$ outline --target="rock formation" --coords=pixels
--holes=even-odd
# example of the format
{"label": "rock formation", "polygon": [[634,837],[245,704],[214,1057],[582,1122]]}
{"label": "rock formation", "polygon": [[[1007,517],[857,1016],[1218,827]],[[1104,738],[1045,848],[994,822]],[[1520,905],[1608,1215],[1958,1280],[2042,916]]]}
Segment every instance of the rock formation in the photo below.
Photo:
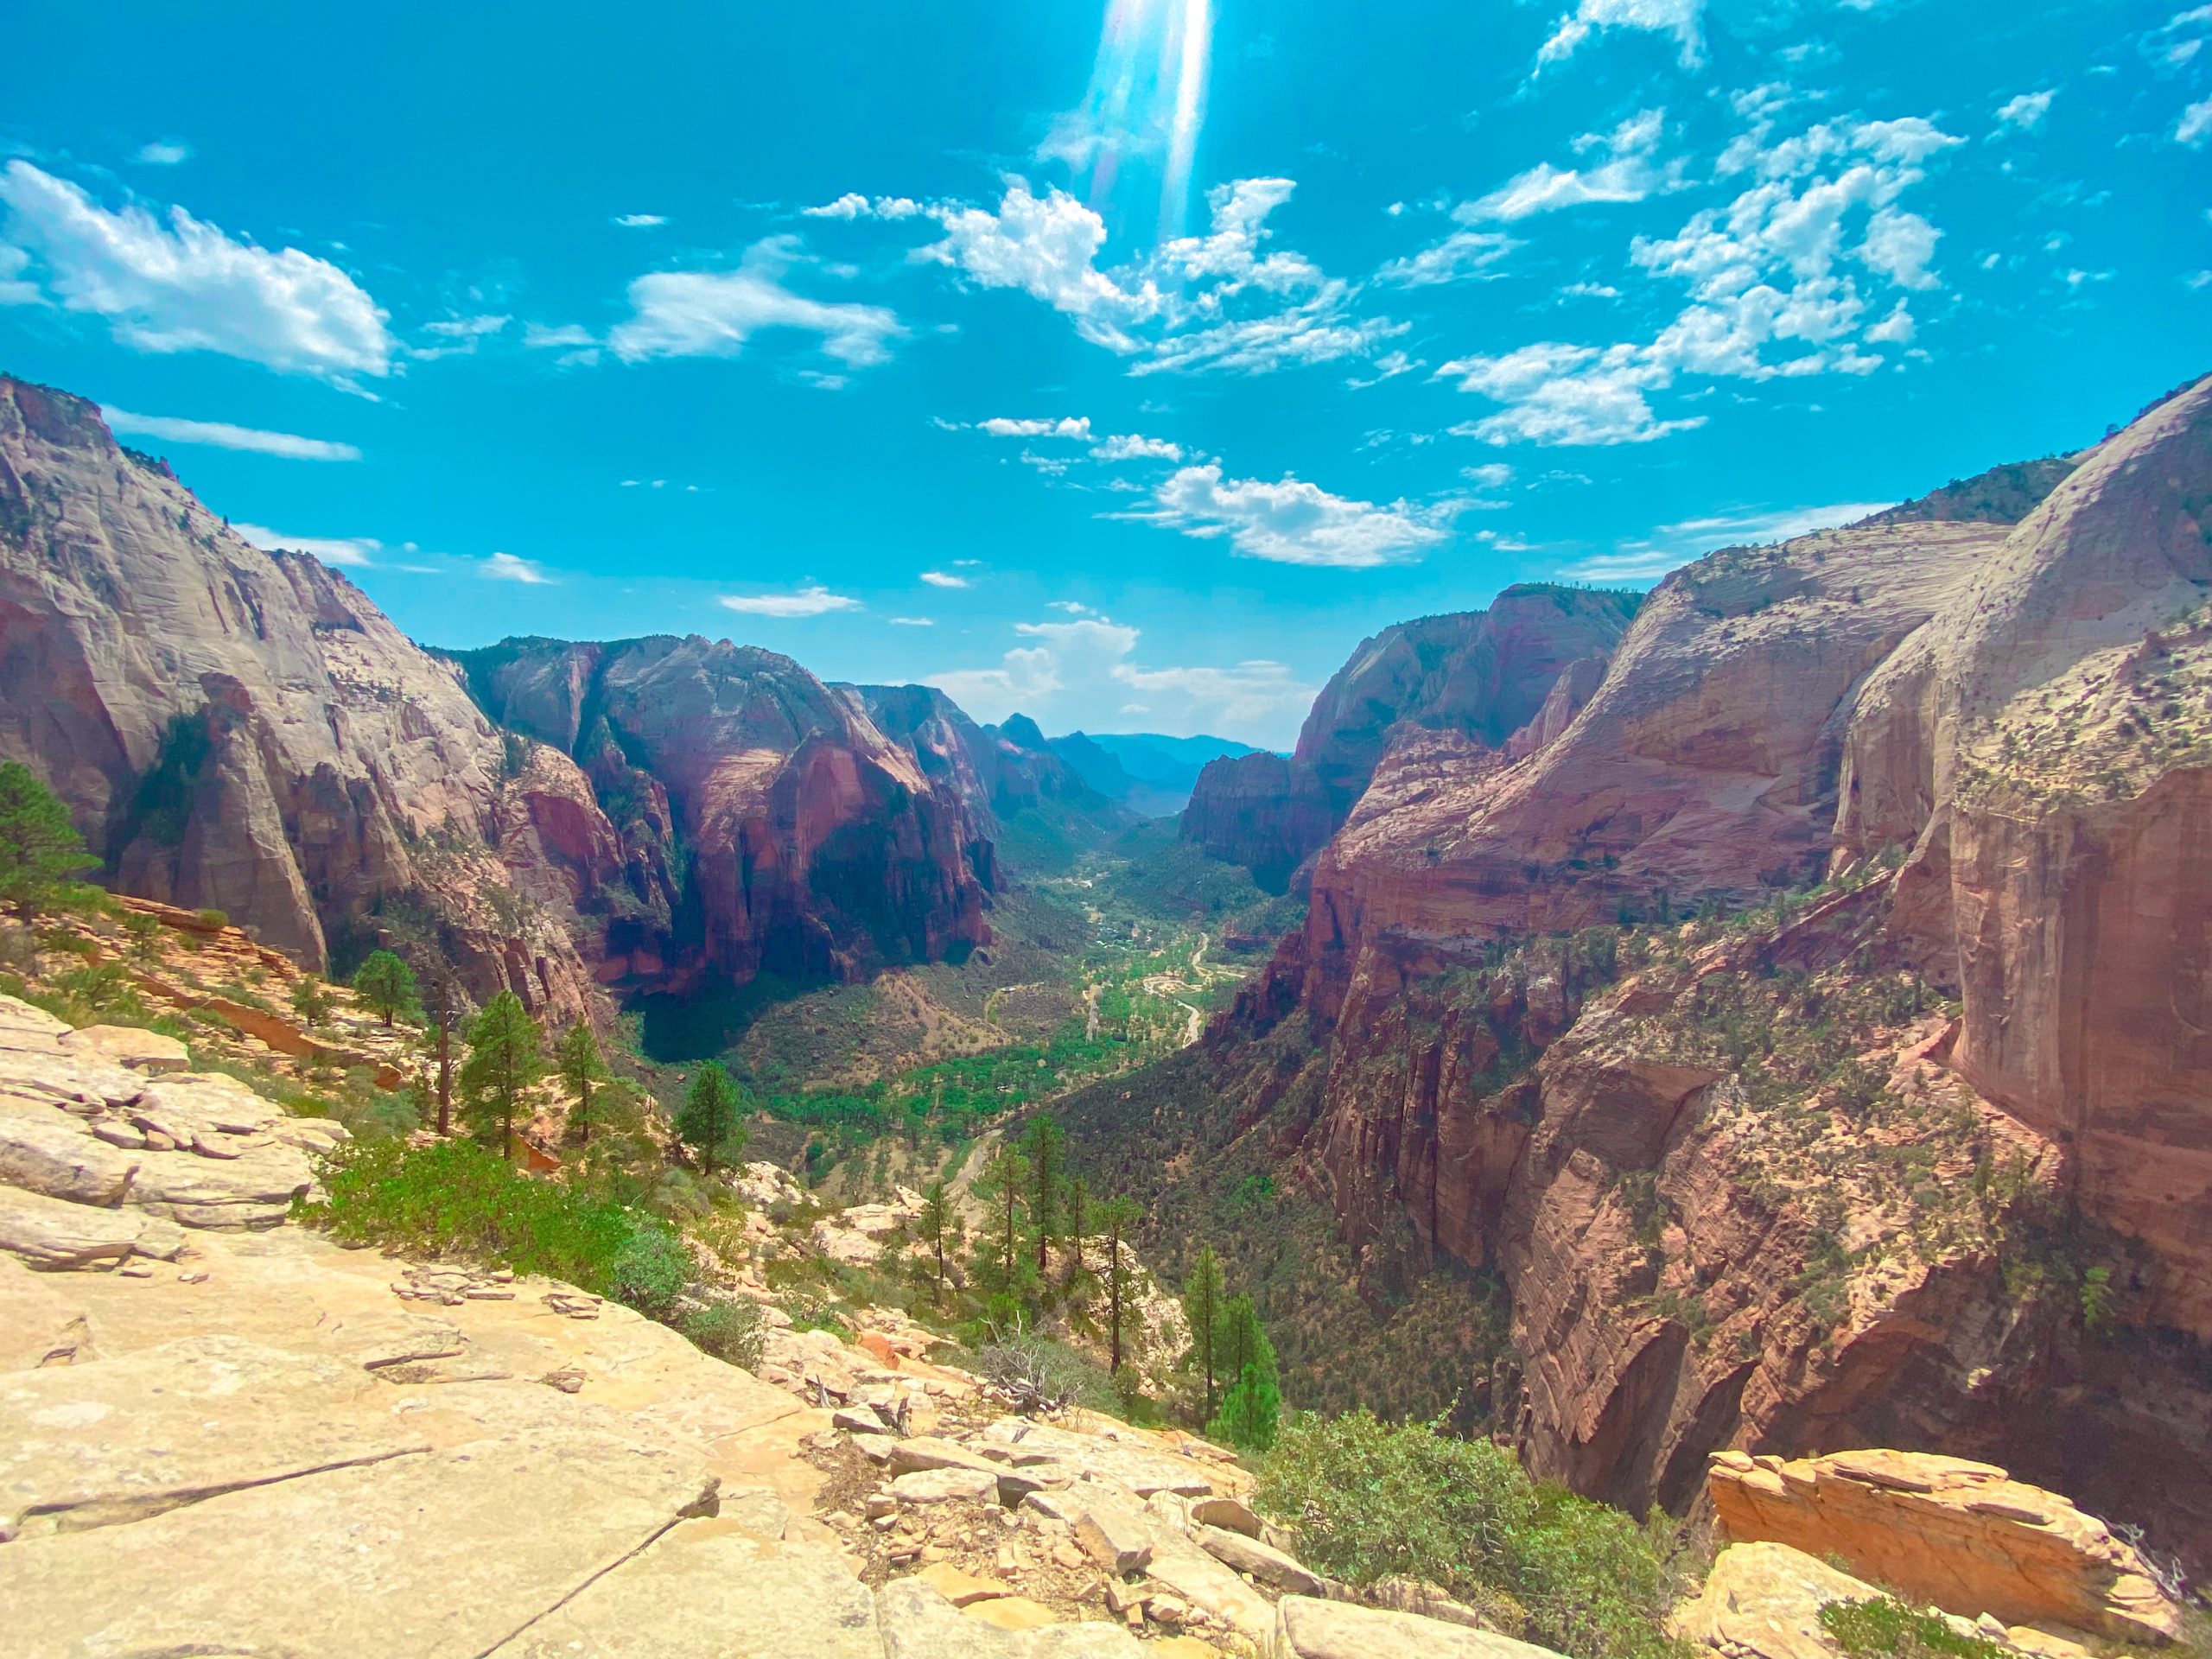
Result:
{"label": "rock formation", "polygon": [[1496,1405],[1533,1469],[1632,1508],[1696,1500],[1707,1454],[1726,1446],[1787,1454],[1876,1443],[1994,1459],[2152,1529],[2165,1547],[2212,1556],[2212,1500],[2184,1470],[2212,1458],[2212,1396],[2202,1370],[2212,1305],[2212,1166],[2205,1163],[2212,1020],[2212,576],[2202,514],[2212,493],[2212,385],[2196,385],[2066,468],[1956,497],[1984,509],[2057,487],[2015,526],[1946,510],[1710,556],[1653,592],[1578,713],[1533,710],[1519,737],[1399,726],[1313,870],[1310,918],[1211,1034],[1208,1060],[1226,1108],[1331,1199],[1355,1245],[1408,1224],[1424,1249],[1500,1275],[1523,1367]]}
{"label": "rock formation", "polygon": [[1588,696],[1637,607],[1637,594],[1519,584],[1501,593],[1488,611],[1431,617],[1389,628],[1363,643],[1317,698],[1290,760],[1264,753],[1216,760],[1203,772],[1183,818],[1182,834],[1214,856],[1248,866],[1262,883],[1279,889],[1346,819],[1395,740],[1421,733],[1452,734],[1483,752],[1503,752],[1531,722],[1563,723]]}
{"label": "rock formation", "polygon": [[305,554],[262,551],[232,532],[157,462],[115,444],[93,405],[67,394],[0,377],[0,756],[24,761],[62,795],[115,886],[154,899],[232,913],[269,944],[319,968],[339,931],[379,931],[378,910],[394,903],[429,920],[481,995],[503,987],[567,1017],[586,1007],[590,976],[570,938],[569,912],[623,880],[612,836],[585,780],[563,755],[538,752],[519,765],[449,669],[406,639],[346,578]]}
{"label": "rock formation", "polygon": [[942,691],[925,686],[836,685],[880,732],[907,749],[932,785],[957,794],[987,832],[1001,817],[1051,806],[1115,827],[1128,820],[1127,811],[1097,792],[1050,746],[1033,721],[1018,713],[998,727],[979,726]]}

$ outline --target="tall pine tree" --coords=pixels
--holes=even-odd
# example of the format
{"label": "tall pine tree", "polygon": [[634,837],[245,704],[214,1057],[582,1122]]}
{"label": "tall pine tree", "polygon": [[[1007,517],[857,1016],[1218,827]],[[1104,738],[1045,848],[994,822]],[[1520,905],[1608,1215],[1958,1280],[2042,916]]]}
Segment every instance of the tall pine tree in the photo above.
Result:
{"label": "tall pine tree", "polygon": [[1121,1195],[1096,1205],[1096,1224],[1104,1239],[1105,1277],[1109,1306],[1108,1329],[1110,1373],[1119,1375],[1122,1366],[1126,1338],[1135,1310],[1135,1275],[1133,1253],[1123,1249],[1123,1236],[1141,1217],[1143,1211],[1135,1199]]}
{"label": "tall pine tree", "polygon": [[526,1090],[543,1074],[541,1032],[513,992],[504,990],[493,998],[471,1023],[467,1034],[471,1051],[460,1072],[464,1119],[479,1138],[488,1139],[496,1128],[504,1156],[512,1157],[515,1120],[522,1109]]}
{"label": "tall pine tree", "polygon": [[1249,1296],[1240,1294],[1224,1306],[1217,1348],[1223,1375],[1233,1378],[1218,1411],[1207,1423],[1208,1434],[1248,1449],[1266,1450],[1274,1444],[1281,1412],[1277,1357]]}
{"label": "tall pine tree", "polygon": [[1185,1284],[1182,1304],[1192,1339],[1192,1361],[1203,1376],[1204,1404],[1202,1420],[1211,1420],[1217,1407],[1217,1348],[1224,1301],[1224,1279],[1219,1260],[1211,1244],[1201,1248]]}
{"label": "tall pine tree", "polygon": [[579,1020],[564,1033],[556,1052],[554,1068],[575,1102],[570,1114],[570,1123],[580,1130],[580,1142],[588,1146],[590,1140],[592,1091],[594,1084],[606,1081],[609,1075],[594,1032],[588,1020]]}
{"label": "tall pine tree", "polygon": [[701,1066],[678,1111],[674,1125],[678,1139],[699,1158],[702,1173],[712,1179],[718,1158],[727,1164],[740,1155],[747,1136],[741,1120],[741,1108],[738,1088],[719,1062],[710,1061]]}
{"label": "tall pine tree", "polygon": [[1042,1114],[1031,1121],[1024,1137],[1024,1149],[1030,1164],[1030,1211],[1037,1242],[1037,1268],[1040,1278],[1049,1271],[1049,1244],[1058,1232],[1062,1198],[1062,1151],[1065,1137],[1058,1123],[1048,1114]]}

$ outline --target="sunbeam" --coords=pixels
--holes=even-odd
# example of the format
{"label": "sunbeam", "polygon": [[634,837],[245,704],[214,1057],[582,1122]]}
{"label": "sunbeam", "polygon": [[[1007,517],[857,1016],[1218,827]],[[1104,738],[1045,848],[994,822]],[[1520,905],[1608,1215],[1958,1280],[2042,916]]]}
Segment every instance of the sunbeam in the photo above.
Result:
{"label": "sunbeam", "polygon": [[1158,232],[1164,239],[1185,230],[1192,166],[1204,116],[1212,22],[1211,0],[1108,0],[1094,71],[1083,105],[1061,119],[1040,152],[1071,165],[1093,207],[1101,207],[1127,181],[1124,174],[1133,162],[1155,162],[1159,170]]}

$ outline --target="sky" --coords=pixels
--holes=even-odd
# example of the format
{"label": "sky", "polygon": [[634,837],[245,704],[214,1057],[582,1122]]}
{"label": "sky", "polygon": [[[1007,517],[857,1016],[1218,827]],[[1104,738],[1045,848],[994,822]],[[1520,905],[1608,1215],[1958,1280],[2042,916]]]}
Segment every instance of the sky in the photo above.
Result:
{"label": "sky", "polygon": [[0,369],[96,399],[124,442],[158,454],[250,539],[317,551],[427,645],[696,632],[784,651],[826,678],[937,683],[982,721],[1024,710],[1050,730],[1205,732],[1287,748],[1315,691],[1364,635],[1408,617],[1478,607],[1519,579],[1643,586],[1700,552],[1845,520],[1996,463],[2082,447],[2212,359],[2212,5],[1934,0],[974,1],[970,3],[369,6],[14,0],[0,75]]}

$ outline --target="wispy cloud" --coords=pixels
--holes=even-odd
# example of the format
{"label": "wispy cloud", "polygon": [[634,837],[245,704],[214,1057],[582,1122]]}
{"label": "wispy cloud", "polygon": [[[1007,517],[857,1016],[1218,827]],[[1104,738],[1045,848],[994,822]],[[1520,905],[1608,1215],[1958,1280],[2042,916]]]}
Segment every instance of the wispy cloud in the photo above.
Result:
{"label": "wispy cloud", "polygon": [[141,147],[131,158],[141,164],[164,167],[179,165],[189,159],[193,152],[189,145],[181,140],[170,138],[150,141]]}
{"label": "wispy cloud", "polygon": [[2052,89],[2017,94],[1999,106],[1995,114],[1999,128],[2025,132],[2034,130],[2041,124],[2053,101],[2056,93]]}
{"label": "wispy cloud", "polygon": [[1895,505],[1888,502],[1846,502],[1803,507],[1732,511],[1662,524],[1649,538],[1624,543],[1610,553],[1594,556],[1567,567],[1560,573],[1570,578],[1591,581],[1640,581],[1658,577],[1707,553],[1724,547],[1764,545],[1789,540],[1816,531],[1852,524]]}
{"label": "wispy cloud", "polygon": [[1580,0],[1574,10],[1560,18],[1538,53],[1538,67],[1569,59],[1596,31],[1623,29],[1670,34],[1675,38],[1681,67],[1693,69],[1703,62],[1703,47],[1700,20],[1704,0]]}
{"label": "wispy cloud", "polygon": [[243,427],[224,423],[137,414],[112,406],[104,406],[101,412],[111,430],[119,435],[149,436],[163,442],[209,446],[294,459],[326,461],[349,461],[360,460],[362,452],[353,444]]}
{"label": "wispy cloud", "polygon": [[1148,460],[1179,461],[1185,454],[1182,448],[1174,442],[1135,434],[1108,435],[1091,448],[1089,454],[1092,459],[1109,462]]}
{"label": "wispy cloud", "polygon": [[737,356],[763,331],[783,330],[815,336],[823,353],[854,369],[887,361],[890,343],[906,332],[891,309],[869,304],[818,301],[796,293],[783,280],[804,257],[797,238],[776,236],[748,248],[736,271],[660,271],[638,277],[627,290],[634,315],[611,330],[606,343],[621,359],[632,363],[660,357]]}
{"label": "wispy cloud", "polygon": [[299,537],[249,523],[234,523],[231,528],[249,543],[266,550],[306,551],[329,565],[350,568],[365,568],[376,563],[383,545],[374,538]]}
{"label": "wispy cloud", "polygon": [[1447,538],[1431,514],[1402,501],[1387,506],[1336,495],[1288,474],[1278,481],[1226,478],[1218,464],[1184,467],[1158,486],[1152,508],[1123,516],[1167,526],[1198,538],[1225,537],[1238,554],[1275,563],[1358,569],[1410,560]]}
{"label": "wispy cloud", "polygon": [[832,593],[821,584],[812,584],[791,592],[720,596],[719,604],[730,610],[750,615],[782,619],[809,618],[836,612],[855,611],[864,608],[858,599]]}
{"label": "wispy cloud", "polygon": [[41,265],[43,283],[66,309],[104,317],[118,341],[138,350],[162,353],[207,351],[346,385],[357,375],[388,374],[395,349],[385,314],[352,277],[332,264],[293,248],[272,251],[238,239],[175,207],[162,219],[135,203],[111,212],[93,200],[84,189],[16,158],[0,173],[0,206],[6,209],[4,236]]}
{"label": "wispy cloud", "polygon": [[921,572],[919,579],[927,585],[945,589],[965,589],[973,586],[969,579],[942,570],[932,569]]}
{"label": "wispy cloud", "polygon": [[930,627],[936,626],[934,619],[927,617],[893,616],[886,620],[893,626],[912,627]]}
{"label": "wispy cloud", "polygon": [[668,221],[665,216],[649,213],[632,213],[614,216],[612,222],[619,226],[632,228],[649,228],[664,226]]}
{"label": "wispy cloud", "polygon": [[1585,133],[1573,142],[1577,154],[1600,157],[1593,162],[1560,168],[1547,162],[1515,176],[1494,191],[1455,210],[1454,217],[1464,222],[1522,219],[1535,214],[1595,203],[1632,203],[1681,183],[1682,168],[1679,162],[1662,168],[1655,157],[1664,130],[1664,111],[1651,108],[1624,121],[1609,133]]}
{"label": "wispy cloud", "polygon": [[535,562],[502,551],[495,551],[480,563],[480,573],[488,579],[509,582],[527,585],[550,585],[554,580]]}

